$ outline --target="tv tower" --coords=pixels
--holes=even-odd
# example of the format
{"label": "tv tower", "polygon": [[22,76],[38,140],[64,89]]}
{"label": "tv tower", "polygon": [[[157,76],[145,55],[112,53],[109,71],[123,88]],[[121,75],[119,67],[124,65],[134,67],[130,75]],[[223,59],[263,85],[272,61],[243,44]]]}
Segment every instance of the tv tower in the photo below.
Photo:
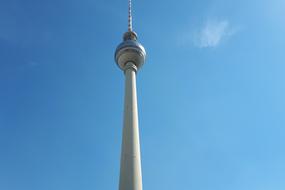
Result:
{"label": "tv tower", "polygon": [[124,111],[123,136],[122,143],[121,156],[120,173],[119,190],[142,190],[142,178],[141,165],[140,150],[139,133],[138,116],[137,103],[136,80],[136,74],[143,64],[144,64],[146,56],[146,52],[144,48],[137,40],[137,34],[133,31],[132,26],[132,15],[131,0],[129,0],[128,23],[128,30],[123,36],[123,42],[120,44],[118,46],[115,53],[115,60],[120,69],[124,71],[125,77],[125,88]]}

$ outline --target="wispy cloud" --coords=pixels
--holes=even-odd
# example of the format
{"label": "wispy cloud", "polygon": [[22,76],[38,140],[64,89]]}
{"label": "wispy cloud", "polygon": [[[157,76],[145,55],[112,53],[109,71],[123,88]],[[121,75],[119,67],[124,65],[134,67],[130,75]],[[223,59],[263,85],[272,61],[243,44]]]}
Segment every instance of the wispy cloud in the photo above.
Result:
{"label": "wispy cloud", "polygon": [[232,26],[230,24],[227,20],[219,20],[221,21],[215,20],[210,20],[206,21],[201,29],[195,32],[194,31],[193,39],[194,45],[201,48],[205,48],[216,47],[224,40],[234,35],[235,34],[237,30]]}

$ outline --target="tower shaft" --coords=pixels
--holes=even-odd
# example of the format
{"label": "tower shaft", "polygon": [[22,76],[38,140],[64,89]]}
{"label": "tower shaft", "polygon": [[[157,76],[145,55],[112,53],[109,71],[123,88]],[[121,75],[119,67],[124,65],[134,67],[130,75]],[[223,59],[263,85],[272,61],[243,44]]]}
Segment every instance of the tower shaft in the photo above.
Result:
{"label": "tower shaft", "polygon": [[137,104],[136,81],[136,66],[132,62],[126,63],[125,76],[125,86],[124,119],[123,136],[122,145],[121,156],[120,177],[119,190],[142,190],[142,178],[141,169],[140,146],[139,137],[138,114]]}

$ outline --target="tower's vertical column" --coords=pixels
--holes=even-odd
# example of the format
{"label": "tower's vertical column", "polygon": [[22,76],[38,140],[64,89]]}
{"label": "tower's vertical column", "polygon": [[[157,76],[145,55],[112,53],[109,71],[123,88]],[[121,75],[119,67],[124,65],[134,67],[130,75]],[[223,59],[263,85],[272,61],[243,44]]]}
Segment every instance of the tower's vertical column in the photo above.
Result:
{"label": "tower's vertical column", "polygon": [[120,181],[119,190],[142,190],[142,177],[141,170],[140,147],[139,136],[138,115],[137,104],[136,81],[136,73],[137,67],[132,63],[130,62],[125,65],[125,92],[124,115],[124,121],[123,136],[122,145],[121,160],[120,177]]}

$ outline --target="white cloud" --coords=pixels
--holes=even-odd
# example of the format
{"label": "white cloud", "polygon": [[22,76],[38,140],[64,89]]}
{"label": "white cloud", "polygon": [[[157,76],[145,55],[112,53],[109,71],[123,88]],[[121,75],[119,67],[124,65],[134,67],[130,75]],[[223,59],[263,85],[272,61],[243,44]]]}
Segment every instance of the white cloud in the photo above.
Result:
{"label": "white cloud", "polygon": [[219,21],[215,20],[208,20],[204,25],[199,31],[195,33],[194,32],[193,41],[196,46],[201,48],[214,47],[218,46],[223,40],[230,37],[236,33],[236,29],[235,29],[231,26],[227,20],[223,20]]}

